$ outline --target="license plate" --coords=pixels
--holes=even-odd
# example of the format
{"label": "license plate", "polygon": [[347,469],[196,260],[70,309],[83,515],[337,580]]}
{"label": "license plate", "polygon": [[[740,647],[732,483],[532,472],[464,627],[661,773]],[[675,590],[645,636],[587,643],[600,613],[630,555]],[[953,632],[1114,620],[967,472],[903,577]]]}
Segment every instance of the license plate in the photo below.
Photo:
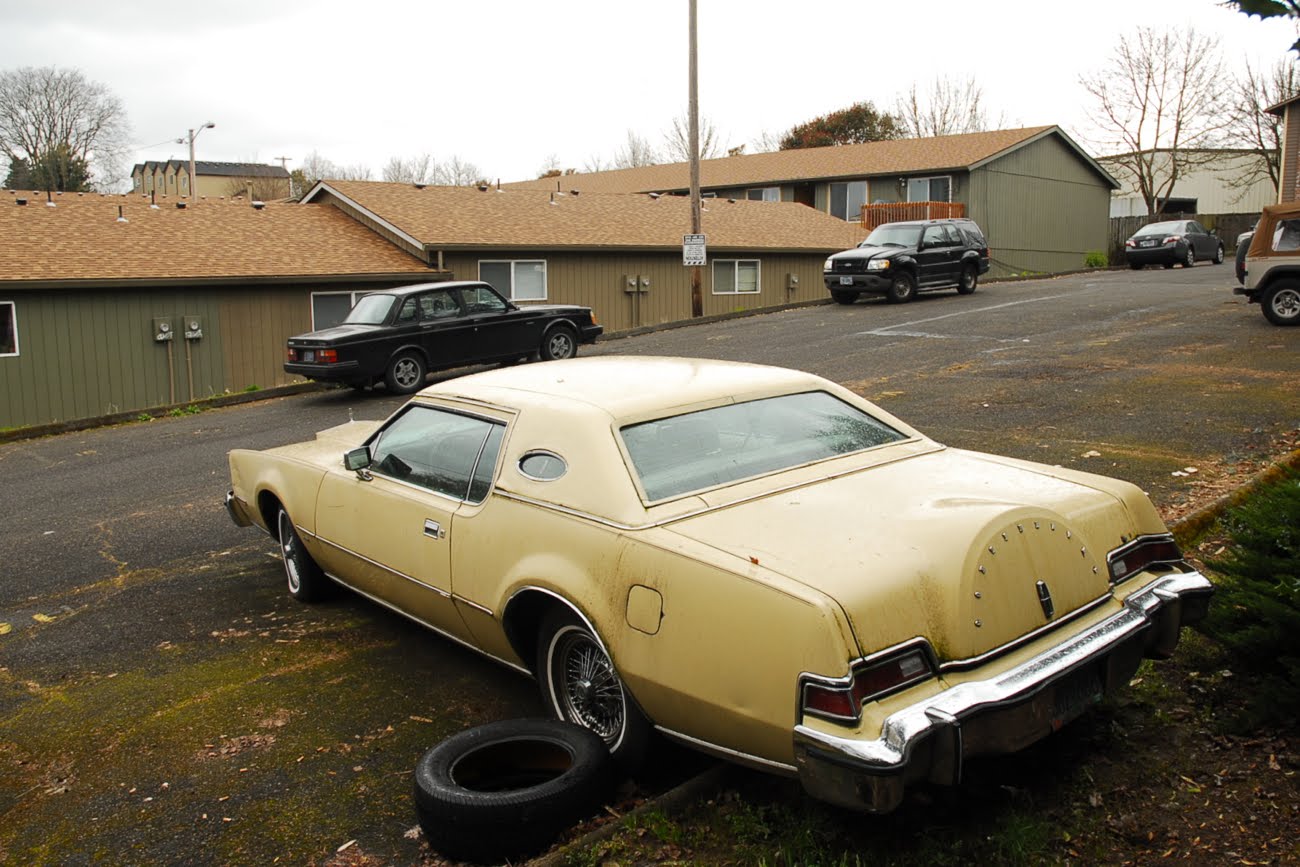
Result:
{"label": "license plate", "polygon": [[302,362],[310,363],[315,361],[315,352],[312,350],[301,350]]}
{"label": "license plate", "polygon": [[849,276],[841,276],[839,279],[840,285],[849,286],[853,286],[853,278]]}
{"label": "license plate", "polygon": [[1052,728],[1056,730],[1082,714],[1087,708],[1101,700],[1102,692],[1100,681],[1096,673],[1090,669],[1086,669],[1071,676],[1056,689],[1054,700]]}
{"label": "license plate", "polygon": [[1152,247],[1156,246],[1156,241],[1152,240],[1148,240],[1140,242],[1140,246],[1145,247]]}

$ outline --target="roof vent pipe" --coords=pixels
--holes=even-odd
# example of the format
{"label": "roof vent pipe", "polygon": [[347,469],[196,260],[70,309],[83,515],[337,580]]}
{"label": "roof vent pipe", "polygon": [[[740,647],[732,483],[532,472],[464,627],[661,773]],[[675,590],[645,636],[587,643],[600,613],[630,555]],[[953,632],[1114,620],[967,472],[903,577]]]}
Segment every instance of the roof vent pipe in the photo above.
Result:
{"label": "roof vent pipe", "polygon": [[118,216],[115,222],[121,223],[125,223],[130,222],[125,217],[123,213],[123,206],[119,204],[118,209]]}
{"label": "roof vent pipe", "polygon": [[47,190],[47,199],[46,206],[52,208],[57,206],[52,199],[52,192]]}

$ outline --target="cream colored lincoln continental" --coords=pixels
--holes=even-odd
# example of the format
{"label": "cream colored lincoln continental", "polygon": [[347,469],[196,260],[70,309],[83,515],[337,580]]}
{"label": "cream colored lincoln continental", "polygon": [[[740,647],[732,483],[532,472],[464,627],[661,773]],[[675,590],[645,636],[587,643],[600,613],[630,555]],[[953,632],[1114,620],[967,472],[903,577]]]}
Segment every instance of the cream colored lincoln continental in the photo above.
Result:
{"label": "cream colored lincoln continental", "polygon": [[228,510],[238,525],[257,525],[280,541],[290,594],[308,602],[340,583],[506,665],[534,674],[551,713],[599,732],[624,764],[635,762],[652,730],[733,761],[799,777],[815,797],[870,812],[894,809],[909,782],[956,783],[967,757],[1015,751],[1049,734],[1130,678],[1142,657],[1167,657],[1178,642],[1180,627],[1203,617],[1213,587],[1187,565],[1148,499],[1128,482],[946,447],[840,386],[806,373],[753,365],[675,358],[597,357],[510,368],[454,379],[425,389],[384,422],[353,422],[322,432],[311,442],[263,451],[233,450]]}

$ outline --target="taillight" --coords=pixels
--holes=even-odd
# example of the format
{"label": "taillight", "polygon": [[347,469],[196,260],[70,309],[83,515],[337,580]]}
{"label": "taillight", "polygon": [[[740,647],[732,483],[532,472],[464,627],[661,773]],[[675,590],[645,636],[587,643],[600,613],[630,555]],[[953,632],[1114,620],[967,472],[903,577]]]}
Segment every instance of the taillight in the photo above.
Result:
{"label": "taillight", "polygon": [[804,678],[801,685],[801,706],[804,713],[838,722],[854,723],[859,721],[863,704],[881,698],[934,676],[934,667],[926,645],[913,643],[902,648],[854,664],[851,676],[838,681]]}
{"label": "taillight", "polygon": [[1107,559],[1111,582],[1117,584],[1143,571],[1156,567],[1172,568],[1181,565],[1184,561],[1180,549],[1171,535],[1153,535],[1140,537],[1125,545],[1110,552]]}
{"label": "taillight", "polygon": [[336,363],[338,360],[338,352],[334,349],[321,349],[316,352],[317,361],[321,363]]}
{"label": "taillight", "polygon": [[1126,248],[1135,248],[1137,245],[1136,241],[1131,238],[1126,240],[1125,245]]}
{"label": "taillight", "polygon": [[290,346],[287,350],[287,358],[289,362],[296,362],[298,359],[298,353],[295,348]]}
{"label": "taillight", "polygon": [[1182,238],[1175,236],[1166,237],[1163,242],[1165,245],[1178,243]]}

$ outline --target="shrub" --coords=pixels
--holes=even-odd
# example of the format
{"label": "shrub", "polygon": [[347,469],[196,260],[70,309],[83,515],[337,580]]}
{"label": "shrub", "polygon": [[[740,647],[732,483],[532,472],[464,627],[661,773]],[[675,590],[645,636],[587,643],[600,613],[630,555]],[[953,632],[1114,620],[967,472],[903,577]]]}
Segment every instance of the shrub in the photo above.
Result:
{"label": "shrub", "polygon": [[1261,488],[1244,503],[1230,511],[1223,522],[1231,540],[1225,554],[1206,563],[1219,576],[1217,593],[1201,630],[1221,644],[1235,673],[1255,682],[1246,691],[1250,697],[1249,722],[1278,722],[1300,711],[1300,474],[1290,470],[1278,481]]}
{"label": "shrub", "polygon": [[1108,266],[1108,257],[1105,251],[1097,250],[1086,252],[1084,265],[1088,268],[1103,268]]}

